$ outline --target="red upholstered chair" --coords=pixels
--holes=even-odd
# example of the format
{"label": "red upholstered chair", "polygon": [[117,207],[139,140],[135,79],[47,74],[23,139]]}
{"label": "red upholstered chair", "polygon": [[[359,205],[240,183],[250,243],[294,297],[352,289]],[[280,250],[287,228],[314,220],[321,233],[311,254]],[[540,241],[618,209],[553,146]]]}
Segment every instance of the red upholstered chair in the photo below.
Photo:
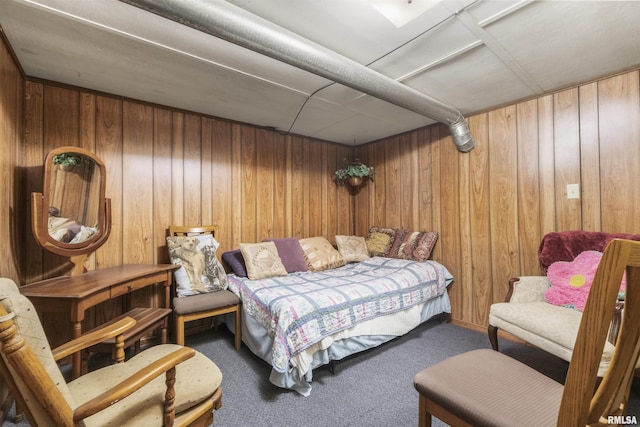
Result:
{"label": "red upholstered chair", "polygon": [[[616,239],[609,243],[599,264],[581,320],[573,353],[564,385],[501,353],[488,349],[480,349],[455,356],[422,370],[414,377],[414,385],[419,394],[419,427],[430,427],[432,414],[451,426],[503,426],[507,427],[548,426],[577,427],[606,425],[609,416],[624,419],[631,384],[640,349],[640,242]],[[601,382],[598,378],[598,371],[618,296],[619,286],[626,270],[626,306],[612,360]]]}

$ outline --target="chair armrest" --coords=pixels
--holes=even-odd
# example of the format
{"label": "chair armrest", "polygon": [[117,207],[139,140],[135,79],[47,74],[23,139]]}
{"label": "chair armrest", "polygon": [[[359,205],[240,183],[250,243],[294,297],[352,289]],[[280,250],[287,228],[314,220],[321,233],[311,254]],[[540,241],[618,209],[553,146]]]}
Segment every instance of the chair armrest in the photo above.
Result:
{"label": "chair armrest", "polygon": [[85,334],[62,345],[51,351],[56,362],[70,355],[102,342],[108,339],[122,334],[135,325],[136,320],[130,317],[126,317],[117,321],[94,329]]}
{"label": "chair armrest", "polygon": [[192,357],[195,355],[195,350],[187,347],[183,347],[166,355],[152,363],[108,390],[76,408],[73,414],[73,419],[76,423],[107,408],[113,404],[121,400],[130,395],[163,373],[167,372],[167,391],[166,395],[173,396],[173,382],[171,382],[171,371],[175,376],[175,366]]}
{"label": "chair armrest", "polygon": [[550,283],[546,276],[520,276],[509,280],[509,290],[505,302],[517,303],[536,302],[545,302],[545,292],[550,287]]}

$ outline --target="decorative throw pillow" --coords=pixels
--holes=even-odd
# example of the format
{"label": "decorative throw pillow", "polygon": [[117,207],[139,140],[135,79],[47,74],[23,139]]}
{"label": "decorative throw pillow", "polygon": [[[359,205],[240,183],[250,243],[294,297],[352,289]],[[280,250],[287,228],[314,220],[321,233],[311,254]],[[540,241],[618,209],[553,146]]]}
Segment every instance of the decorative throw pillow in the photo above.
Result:
{"label": "decorative throw pillow", "polygon": [[[581,253],[571,262],[559,261],[551,264],[547,271],[547,277],[552,285],[545,293],[545,297],[548,302],[552,304],[576,309],[583,312],[589,293],[602,253],[597,251],[585,251]],[[621,290],[625,289],[625,280],[624,276],[621,285]]]}
{"label": "decorative throw pillow", "polygon": [[274,242],[264,242],[260,243],[241,243],[240,247],[246,266],[249,279],[256,280],[278,276],[285,276],[287,272],[278,254],[276,246]]}
{"label": "decorative throw pillow", "polygon": [[430,232],[426,231],[420,232],[405,231],[400,234],[402,235],[396,237],[393,247],[390,252],[389,257],[419,261],[425,261],[429,258],[438,238],[439,234],[436,232]]}
{"label": "decorative throw pillow", "polygon": [[305,255],[305,258],[310,271],[321,271],[336,268],[345,265],[346,263],[340,252],[337,251],[325,237],[311,237],[309,238],[301,239],[300,244]]}
{"label": "decorative throw pillow", "polygon": [[239,277],[247,277],[246,265],[240,249],[229,251],[223,253],[222,258],[229,266],[235,275]]}
{"label": "decorative throw pillow", "polygon": [[396,236],[396,229],[384,228],[373,226],[370,229],[366,239],[366,243],[370,256],[378,256],[387,257]]}
{"label": "decorative throw pillow", "polygon": [[177,296],[182,297],[221,290],[227,288],[227,279],[225,271],[215,254],[219,244],[210,233],[193,236],[167,236],[167,242],[171,263],[181,267],[174,272],[176,282]]}
{"label": "decorative throw pillow", "polygon": [[304,257],[304,254],[300,245],[299,239],[293,237],[291,238],[269,239],[264,239],[263,242],[271,241],[275,243],[280,258],[288,273],[308,271],[308,267]]}
{"label": "decorative throw pillow", "polygon": [[338,248],[338,250],[346,262],[358,262],[369,258],[368,249],[366,243],[365,238],[360,236],[356,236],[336,235],[335,238]]}

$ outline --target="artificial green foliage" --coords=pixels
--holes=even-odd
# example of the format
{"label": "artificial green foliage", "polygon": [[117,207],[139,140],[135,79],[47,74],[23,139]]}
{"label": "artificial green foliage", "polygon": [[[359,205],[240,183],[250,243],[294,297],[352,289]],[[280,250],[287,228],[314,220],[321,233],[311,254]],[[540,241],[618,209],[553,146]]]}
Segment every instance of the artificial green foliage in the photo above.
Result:
{"label": "artificial green foliage", "polygon": [[335,181],[339,183],[343,183],[347,181],[350,177],[369,177],[373,181],[375,177],[375,172],[373,166],[368,166],[364,164],[357,158],[352,161],[348,161],[346,157],[344,160],[345,167],[341,169],[335,170]]}
{"label": "artificial green foliage", "polygon": [[63,153],[53,156],[53,164],[57,164],[61,165],[65,167],[74,166],[79,164],[83,161],[82,157],[76,154],[72,153]]}

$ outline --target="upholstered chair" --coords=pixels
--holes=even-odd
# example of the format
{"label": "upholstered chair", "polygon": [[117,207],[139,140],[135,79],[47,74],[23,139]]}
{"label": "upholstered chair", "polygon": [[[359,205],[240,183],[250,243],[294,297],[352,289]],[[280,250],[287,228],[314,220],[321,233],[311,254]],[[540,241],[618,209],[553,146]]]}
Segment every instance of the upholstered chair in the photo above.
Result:
{"label": "upholstered chair", "polygon": [[0,371],[16,400],[17,407],[25,413],[31,425],[48,426],[52,425],[63,426],[81,425],[90,426],[148,426],[179,425],[208,426],[213,422],[213,410],[221,406],[221,372],[214,362],[193,349],[171,344],[162,344],[141,352],[127,361],[107,366],[90,372],[68,383],[56,363],[74,353],[95,344],[106,337],[115,337],[122,353],[123,332],[135,324],[134,319],[126,318],[109,326],[109,330],[99,330],[88,333],[52,351],[45,335],[39,318],[31,302],[21,294],[13,281],[0,278],[0,340],[2,345]]}
{"label": "upholstered chair", "polygon": [[[525,341],[567,361],[571,360],[575,340],[582,316],[582,312],[576,309],[551,303],[547,300],[546,293],[552,285],[547,274],[548,269],[555,263],[571,263],[587,251],[602,252],[608,243],[615,238],[634,240],[640,240],[640,234],[616,234],[601,232],[579,231],[563,231],[546,234],[541,241],[538,252],[541,271],[546,275],[516,277],[509,280],[509,289],[505,302],[495,303],[490,306],[488,333],[490,342],[494,350],[498,350],[498,331],[500,330]],[[612,357],[620,323],[621,313],[625,302],[619,301],[615,307],[607,344],[605,344],[598,372],[601,377],[608,367]]]}

